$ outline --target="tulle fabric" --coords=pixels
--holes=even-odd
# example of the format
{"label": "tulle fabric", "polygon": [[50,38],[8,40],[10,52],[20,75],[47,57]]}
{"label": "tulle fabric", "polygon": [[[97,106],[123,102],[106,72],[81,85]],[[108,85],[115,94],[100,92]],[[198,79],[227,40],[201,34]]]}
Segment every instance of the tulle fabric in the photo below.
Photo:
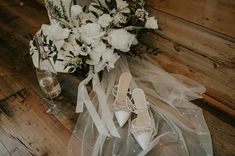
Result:
{"label": "tulle fabric", "polygon": [[[99,87],[105,95],[96,94],[99,90],[92,91],[90,94],[91,100],[102,120],[107,120],[102,109],[103,105],[99,103],[100,99],[106,100],[107,107],[111,113],[111,115],[120,137],[105,136],[99,133],[87,109],[84,109],[83,113],[80,113],[79,117],[68,146],[68,156],[134,156],[138,155],[141,156],[145,155],[156,156],[167,156],[171,155],[178,156],[208,156],[213,155],[210,133],[203,116],[201,109],[189,101],[200,98],[205,89],[202,85],[181,75],[171,74],[166,72],[158,65],[150,63],[151,62],[147,56],[142,59],[127,59],[123,56],[116,64],[116,68],[108,72],[106,70],[103,74],[101,82]],[[121,128],[118,125],[112,111],[112,105],[115,97],[112,94],[112,89],[118,82],[120,75],[124,72],[129,72],[132,74],[133,78],[130,89],[132,90],[137,87],[143,89],[151,105],[150,109],[155,122],[156,135],[146,150],[142,150],[134,138],[129,129],[131,120],[137,117],[133,114],[125,126]]]}

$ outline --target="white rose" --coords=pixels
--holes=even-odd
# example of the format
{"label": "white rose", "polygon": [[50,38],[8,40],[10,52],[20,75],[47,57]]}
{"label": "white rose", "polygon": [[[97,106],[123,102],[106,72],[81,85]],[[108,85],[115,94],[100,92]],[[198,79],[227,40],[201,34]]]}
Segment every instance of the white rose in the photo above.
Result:
{"label": "white rose", "polygon": [[99,17],[98,21],[98,25],[99,23],[102,27],[106,28],[105,27],[109,26],[109,25],[112,21],[113,20],[111,16],[108,14],[103,14],[103,15]]}
{"label": "white rose", "polygon": [[114,49],[110,49],[108,48],[103,52],[102,56],[103,60],[106,64],[107,69],[109,70],[115,67],[116,66],[114,66],[117,61],[119,58],[118,54],[114,53]]}
{"label": "white rose", "polygon": [[102,32],[101,27],[99,24],[95,23],[89,23],[87,24],[82,26],[80,29],[81,36],[81,40],[85,42],[85,43],[89,45],[90,44],[94,45],[98,43],[100,40],[100,39],[104,34],[104,32]]}
{"label": "white rose", "polygon": [[106,46],[103,42],[99,42],[96,46],[93,47],[91,52],[89,52],[90,59],[89,60],[88,59],[86,63],[91,65],[95,65],[99,63],[100,61],[100,57],[101,59],[102,53],[106,50]]}
{"label": "white rose", "polygon": [[71,8],[71,18],[74,19],[80,14],[83,12],[83,8],[79,5],[73,5]]}
{"label": "white rose", "polygon": [[112,30],[108,35],[108,43],[114,48],[122,51],[123,52],[128,52],[130,49],[131,45],[136,45],[138,42],[135,36],[135,35],[132,34],[123,29],[114,29],[116,30]]}
{"label": "white rose", "polygon": [[158,24],[156,19],[154,18],[156,17],[148,17],[146,22],[145,27],[151,29],[158,29]]}
{"label": "white rose", "polygon": [[[62,28],[59,24],[45,25],[46,24],[42,25],[41,29],[43,32],[43,34],[47,35],[48,39],[52,40],[58,50],[62,47],[64,43],[64,39],[68,38],[70,31],[70,30],[66,28]],[[61,33],[58,33],[59,32]]]}

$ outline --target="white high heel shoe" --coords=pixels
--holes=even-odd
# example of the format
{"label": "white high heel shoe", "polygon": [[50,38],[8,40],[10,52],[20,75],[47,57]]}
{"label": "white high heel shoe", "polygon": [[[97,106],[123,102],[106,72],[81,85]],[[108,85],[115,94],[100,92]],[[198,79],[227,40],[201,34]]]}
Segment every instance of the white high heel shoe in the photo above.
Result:
{"label": "white high heel shoe", "polygon": [[144,92],[142,89],[136,88],[138,89],[134,89],[132,93],[132,96],[134,100],[135,106],[135,112],[137,115],[137,119],[136,117],[133,121],[132,119],[130,130],[136,140],[143,150],[147,148],[149,144],[153,139],[155,132],[155,124],[154,120],[150,115],[149,105],[147,101],[146,100]]}
{"label": "white high heel shoe", "polygon": [[118,86],[115,86],[113,89],[113,95],[116,97],[114,102],[113,105],[114,113],[118,122],[121,128],[122,127],[123,127],[125,123],[126,123],[129,118],[131,114],[127,106],[128,104],[126,103],[131,102],[127,95],[128,93],[128,91],[131,81],[132,78],[130,73],[124,73],[120,76]]}

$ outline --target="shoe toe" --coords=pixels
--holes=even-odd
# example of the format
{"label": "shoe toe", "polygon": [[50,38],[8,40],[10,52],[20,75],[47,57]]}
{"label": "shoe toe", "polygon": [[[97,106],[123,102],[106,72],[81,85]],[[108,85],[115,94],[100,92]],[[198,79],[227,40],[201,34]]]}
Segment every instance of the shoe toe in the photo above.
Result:
{"label": "shoe toe", "polygon": [[141,147],[143,150],[147,148],[149,143],[150,143],[151,139],[151,133],[146,132],[142,132],[144,133],[141,133],[135,136],[136,139],[138,143]]}
{"label": "shoe toe", "polygon": [[122,127],[123,127],[125,123],[126,123],[129,118],[131,114],[131,112],[121,111],[116,111],[115,114],[117,120],[121,128]]}

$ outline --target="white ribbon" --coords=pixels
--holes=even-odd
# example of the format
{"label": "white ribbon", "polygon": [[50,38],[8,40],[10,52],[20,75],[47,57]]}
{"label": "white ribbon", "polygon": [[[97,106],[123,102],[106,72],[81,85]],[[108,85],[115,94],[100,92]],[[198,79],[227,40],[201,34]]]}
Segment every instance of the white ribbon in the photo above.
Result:
{"label": "white ribbon", "polygon": [[[100,134],[102,134],[106,136],[110,136],[110,134],[115,137],[119,137],[120,139],[120,136],[115,125],[113,121],[113,114],[109,108],[107,103],[109,94],[105,94],[105,89],[101,87],[101,85],[99,81],[98,74],[94,74],[91,72],[89,72],[88,77],[79,84],[78,89],[76,112],[79,113],[83,112],[84,108],[84,103],[96,127]],[[96,93],[100,106],[102,115],[100,119],[100,117],[95,107],[91,101],[89,95],[87,91],[86,86],[91,79],[92,81],[93,89]]]}
{"label": "white ribbon", "polygon": [[110,135],[104,123],[101,119],[97,112],[95,107],[92,103],[89,96],[86,87],[86,83],[87,85],[89,81],[94,78],[90,72],[88,76],[88,77],[79,84],[78,89],[77,104],[76,108],[76,112],[79,113],[83,112],[84,105],[84,103],[89,113],[90,114],[93,121],[96,126],[96,127],[99,132],[100,133],[106,136],[110,136]]}
{"label": "white ribbon", "polygon": [[112,136],[119,137],[120,139],[120,136],[113,121],[113,114],[110,110],[107,102],[109,94],[105,94],[105,89],[101,87],[101,85],[98,78],[98,75],[95,75],[92,82],[93,86],[93,90],[96,92],[101,109],[102,119],[105,123],[108,129]]}

